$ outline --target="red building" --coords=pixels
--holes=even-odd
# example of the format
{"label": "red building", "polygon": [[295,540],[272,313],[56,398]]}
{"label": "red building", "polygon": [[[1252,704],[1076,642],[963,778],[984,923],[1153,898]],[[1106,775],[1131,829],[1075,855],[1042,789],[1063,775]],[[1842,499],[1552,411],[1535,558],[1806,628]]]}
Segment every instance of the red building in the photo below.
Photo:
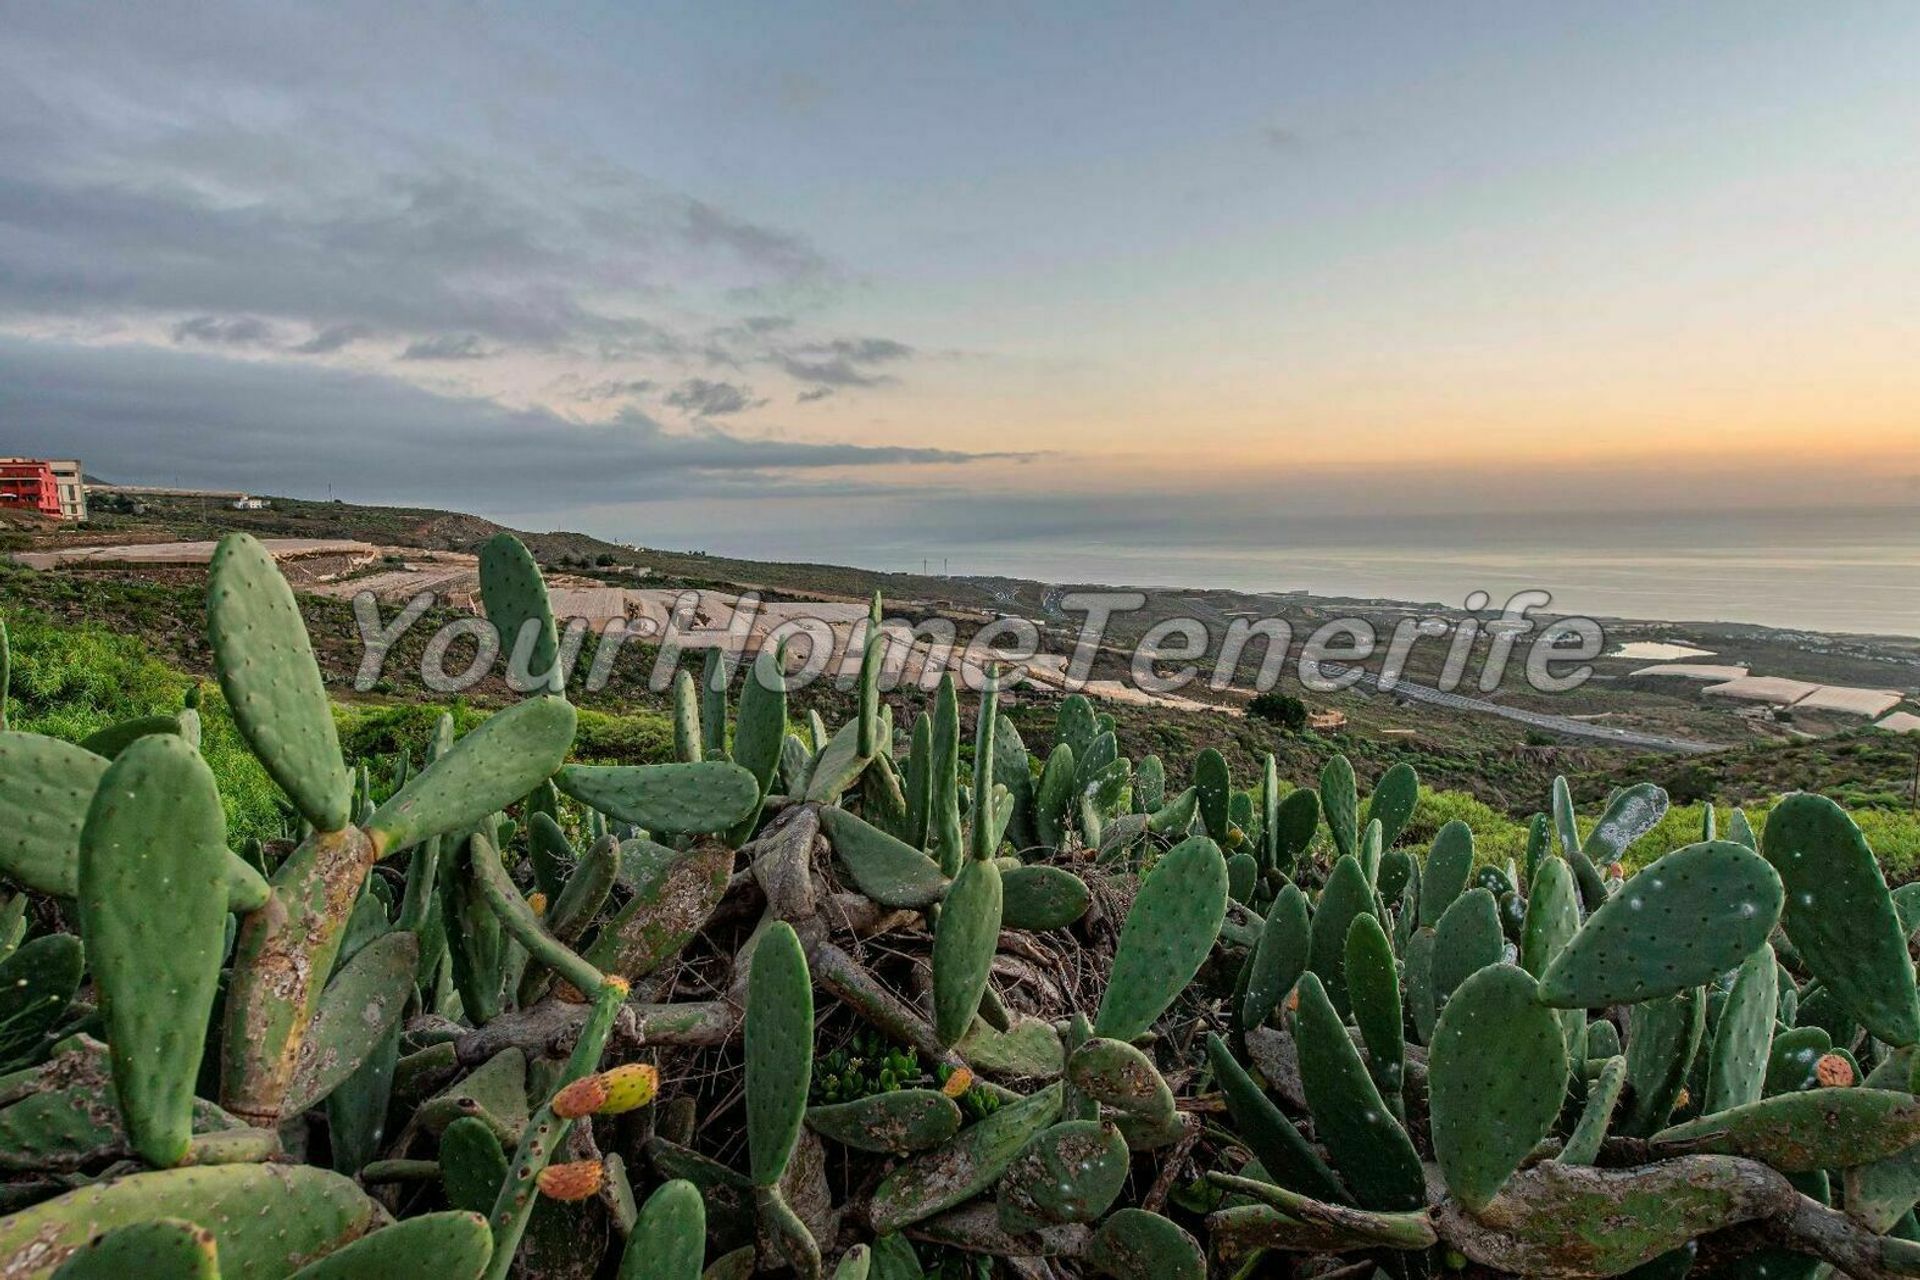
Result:
{"label": "red building", "polygon": [[43,460],[0,460],[0,508],[33,510],[56,519],[62,515],[58,486],[51,463]]}

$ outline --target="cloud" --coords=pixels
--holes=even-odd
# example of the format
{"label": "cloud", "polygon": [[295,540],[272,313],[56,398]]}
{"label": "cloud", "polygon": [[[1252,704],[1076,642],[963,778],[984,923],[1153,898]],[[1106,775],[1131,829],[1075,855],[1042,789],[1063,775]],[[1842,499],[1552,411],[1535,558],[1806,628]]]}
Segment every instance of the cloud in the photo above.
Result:
{"label": "cloud", "polygon": [[273,326],[256,317],[240,317],[224,319],[208,315],[202,315],[179,322],[170,330],[175,343],[195,342],[233,346],[249,346],[266,345],[274,342],[275,332]]}
{"label": "cloud", "polygon": [[354,323],[346,323],[327,326],[316,331],[310,339],[288,349],[296,354],[307,355],[330,354],[341,350],[353,343],[371,335],[373,331],[369,325]]}
{"label": "cloud", "polygon": [[487,348],[478,334],[444,334],[415,340],[396,358],[405,361],[449,361],[485,359],[494,353]]}
{"label": "cloud", "polygon": [[1276,124],[1270,124],[1263,127],[1260,132],[1261,140],[1272,150],[1285,153],[1297,152],[1305,149],[1307,142],[1305,135],[1292,128]]}
{"label": "cloud", "polygon": [[810,403],[825,399],[835,394],[835,388],[826,386],[821,386],[802,391],[796,397],[796,403]]}
{"label": "cloud", "polygon": [[736,414],[766,404],[765,399],[753,399],[750,388],[726,382],[717,382],[698,377],[685,380],[665,396],[665,403],[694,417],[708,418]]}
{"label": "cloud", "polygon": [[947,467],[1025,455],[971,453],[937,448],[820,443],[747,437],[710,425],[683,434],[630,407],[606,423],[579,422],[544,409],[510,409],[492,401],[437,394],[392,377],[340,370],[313,363],[230,359],[151,346],[105,348],[0,337],[0,421],[7,421],[9,444],[31,453],[82,457],[89,469],[128,482],[180,478],[183,482],[295,495],[333,491],[356,500],[435,504],[459,510],[523,510],[596,502],[636,502],[707,494],[769,492],[813,474],[825,479],[846,469]]}

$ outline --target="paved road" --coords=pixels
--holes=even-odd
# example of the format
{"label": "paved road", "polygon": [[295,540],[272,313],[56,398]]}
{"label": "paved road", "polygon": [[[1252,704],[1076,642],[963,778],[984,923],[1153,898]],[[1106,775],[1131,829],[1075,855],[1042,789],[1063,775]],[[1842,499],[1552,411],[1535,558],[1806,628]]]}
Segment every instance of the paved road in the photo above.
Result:
{"label": "paved road", "polygon": [[[1687,754],[1696,754],[1727,749],[1724,745],[1643,733],[1563,716],[1545,714],[1465,696],[1403,681],[1385,692],[1389,695],[1466,712],[1496,715],[1553,733],[1596,740],[1627,747]],[[1363,671],[1357,685],[1364,690],[1379,693],[1377,674]],[[1325,674],[1336,678],[1349,670],[1343,663],[1322,662],[1321,667]]]}

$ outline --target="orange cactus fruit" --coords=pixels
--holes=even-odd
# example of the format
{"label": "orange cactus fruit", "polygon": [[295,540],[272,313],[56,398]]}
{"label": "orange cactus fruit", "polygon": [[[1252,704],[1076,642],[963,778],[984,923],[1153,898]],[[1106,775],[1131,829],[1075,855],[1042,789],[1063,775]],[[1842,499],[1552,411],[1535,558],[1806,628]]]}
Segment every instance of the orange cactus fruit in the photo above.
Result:
{"label": "orange cactus fruit", "polygon": [[602,1185],[604,1174],[603,1165],[597,1160],[584,1160],[568,1163],[549,1165],[537,1175],[536,1181],[541,1194],[558,1201],[571,1202],[584,1200],[596,1194]]}
{"label": "orange cactus fruit", "polygon": [[572,1120],[596,1113],[607,1102],[610,1092],[605,1076],[598,1072],[580,1078],[563,1087],[554,1095],[551,1104],[554,1114],[561,1119]]}
{"label": "orange cactus fruit", "polygon": [[658,1071],[653,1065],[642,1063],[631,1063],[617,1066],[599,1075],[605,1086],[605,1097],[596,1110],[598,1114],[608,1115],[622,1114],[648,1104],[657,1096],[659,1081]]}

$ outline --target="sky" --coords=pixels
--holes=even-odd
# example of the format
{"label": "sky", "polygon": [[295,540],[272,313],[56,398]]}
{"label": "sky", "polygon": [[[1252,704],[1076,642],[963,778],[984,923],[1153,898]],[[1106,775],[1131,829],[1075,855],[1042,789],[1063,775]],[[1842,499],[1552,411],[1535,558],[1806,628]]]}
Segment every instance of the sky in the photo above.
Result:
{"label": "sky", "polygon": [[110,479],[431,505],[665,545],[778,554],[824,523],[884,536],[990,528],[1030,538],[1258,530],[1272,517],[1920,505],[1920,8],[1906,3],[1008,4],[76,5],[15,0],[0,27],[0,451],[75,456]]}

